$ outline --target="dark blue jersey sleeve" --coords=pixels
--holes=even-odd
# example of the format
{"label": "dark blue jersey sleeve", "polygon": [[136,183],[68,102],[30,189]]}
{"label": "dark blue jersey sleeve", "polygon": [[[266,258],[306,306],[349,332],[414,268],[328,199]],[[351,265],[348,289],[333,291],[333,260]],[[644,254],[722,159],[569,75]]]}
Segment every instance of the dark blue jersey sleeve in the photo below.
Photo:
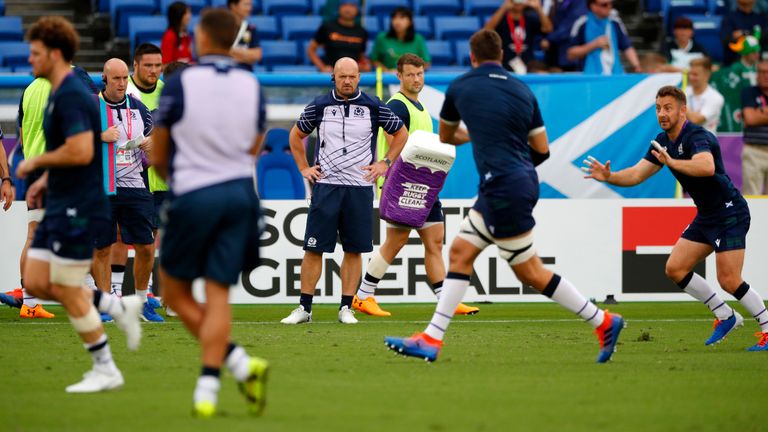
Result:
{"label": "dark blue jersey sleeve", "polygon": [[317,126],[318,118],[317,111],[318,107],[316,98],[314,101],[305,107],[296,124],[297,128],[301,131],[306,134],[312,133]]}
{"label": "dark blue jersey sleeve", "polygon": [[623,23],[619,20],[614,21],[614,29],[616,33],[619,51],[623,51],[627,49],[632,47],[630,39],[626,29]]}
{"label": "dark blue jersey sleeve", "polygon": [[706,130],[701,130],[701,131],[693,133],[689,140],[691,144],[691,154],[692,156],[699,153],[705,152],[712,153],[712,144],[709,140],[705,131]]}
{"label": "dark blue jersey sleeve", "polygon": [[377,99],[379,103],[378,109],[379,113],[378,118],[378,126],[382,128],[386,132],[389,134],[393,134],[399,130],[403,127],[403,123],[400,119],[389,107],[379,100]]}
{"label": "dark blue jersey sleeve", "polygon": [[406,105],[401,101],[396,99],[390,101],[387,105],[393,113],[399,117],[407,129],[410,129],[410,114]]}
{"label": "dark blue jersey sleeve", "polygon": [[539,129],[544,127],[544,123],[543,119],[537,99],[533,96],[533,112],[531,124],[529,132],[533,132]]}
{"label": "dark blue jersey sleeve", "polygon": [[154,121],[157,126],[170,129],[172,125],[179,121],[183,114],[184,109],[183,90],[181,82],[181,77],[185,71],[180,71],[173,74],[165,80],[165,85],[162,91],[157,112],[158,114]]}
{"label": "dark blue jersey sleeve", "polygon": [[461,117],[455,104],[453,92],[453,86],[449,86],[446,92],[444,102],[441,109],[440,114],[440,119],[446,123],[453,124],[460,123]]}

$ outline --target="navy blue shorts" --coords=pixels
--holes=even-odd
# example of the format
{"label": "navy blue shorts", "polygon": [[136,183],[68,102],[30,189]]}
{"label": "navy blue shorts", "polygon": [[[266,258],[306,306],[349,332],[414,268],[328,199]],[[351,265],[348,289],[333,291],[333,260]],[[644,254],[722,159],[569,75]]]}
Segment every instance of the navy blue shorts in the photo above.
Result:
{"label": "navy blue shorts", "polygon": [[717,218],[696,216],[689,226],[684,231],[680,237],[694,242],[707,244],[712,246],[716,252],[722,252],[732,250],[746,249],[746,237],[750,227],[751,218],[748,207],[745,206],[741,209],[736,210]]}
{"label": "navy blue shorts", "polygon": [[316,183],[313,188],[305,233],[304,250],[321,253],[331,252],[335,250],[337,235],[344,251],[352,253],[362,253],[372,251],[373,188],[364,186],[347,186]]}
{"label": "navy blue shorts", "polygon": [[153,232],[154,226],[154,202],[152,194],[146,188],[117,188],[117,194],[109,196],[112,224],[105,230],[96,235],[94,246],[99,249],[109,246],[117,241],[117,230],[119,225],[122,242],[126,244],[152,244],[154,240]]}
{"label": "navy blue shorts", "polygon": [[160,263],[164,270],[172,277],[187,281],[202,277],[229,285],[235,285],[241,272],[253,270],[259,263],[260,213],[259,200],[256,194],[252,179],[239,179],[195,190],[174,198],[170,201],[167,211],[167,219],[162,237],[160,256]]}
{"label": "navy blue shorts", "polygon": [[169,196],[169,191],[156,191],[152,193],[153,197],[154,204],[153,227],[154,229],[158,229],[161,224],[161,213],[163,205]]}
{"label": "navy blue shorts", "polygon": [[57,257],[74,260],[91,260],[93,256],[94,234],[107,230],[111,222],[105,217],[74,216],[56,215],[46,215],[35,230],[31,248],[48,250]]}
{"label": "navy blue shorts", "polygon": [[444,222],[444,214],[442,208],[442,203],[438,198],[430,210],[430,212],[425,221],[425,223]]}
{"label": "navy blue shorts", "polygon": [[535,172],[522,171],[518,173],[494,177],[481,184],[477,200],[472,208],[482,214],[487,228],[494,238],[505,238],[517,236],[531,230],[536,225],[532,214],[539,197],[539,189],[538,178]]}

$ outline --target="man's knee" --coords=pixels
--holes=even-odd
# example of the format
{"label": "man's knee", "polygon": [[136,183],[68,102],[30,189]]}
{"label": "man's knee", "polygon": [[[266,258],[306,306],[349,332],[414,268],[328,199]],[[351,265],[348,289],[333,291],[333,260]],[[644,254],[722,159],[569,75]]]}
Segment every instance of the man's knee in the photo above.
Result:
{"label": "man's knee", "polygon": [[665,274],[667,278],[676,283],[680,282],[691,270],[684,268],[678,264],[668,259],[665,266]]}
{"label": "man's knee", "polygon": [[133,246],[137,257],[145,259],[151,259],[154,255],[154,244],[134,244]]}

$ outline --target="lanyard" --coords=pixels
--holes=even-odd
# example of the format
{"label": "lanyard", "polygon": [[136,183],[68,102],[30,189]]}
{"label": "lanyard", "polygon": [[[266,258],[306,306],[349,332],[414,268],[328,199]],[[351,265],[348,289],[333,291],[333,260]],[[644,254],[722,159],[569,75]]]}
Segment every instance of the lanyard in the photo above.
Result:
{"label": "lanyard", "polygon": [[515,49],[515,52],[518,56],[522,53],[524,40],[522,35],[525,31],[525,22],[524,13],[522,13],[519,21],[521,26],[520,32],[516,31],[516,26],[514,21],[509,13],[507,13],[506,18],[511,37],[513,41]]}
{"label": "lanyard", "polygon": [[[125,97],[126,105],[126,118],[125,122],[127,123],[127,130],[122,121],[121,126],[127,135],[127,139],[129,142],[132,138],[132,122],[131,113],[130,102],[127,93]],[[107,104],[105,104],[109,113],[111,118],[111,107]],[[106,101],[100,92],[99,97]],[[119,113],[119,109],[118,107],[117,112],[118,117],[120,117]]]}

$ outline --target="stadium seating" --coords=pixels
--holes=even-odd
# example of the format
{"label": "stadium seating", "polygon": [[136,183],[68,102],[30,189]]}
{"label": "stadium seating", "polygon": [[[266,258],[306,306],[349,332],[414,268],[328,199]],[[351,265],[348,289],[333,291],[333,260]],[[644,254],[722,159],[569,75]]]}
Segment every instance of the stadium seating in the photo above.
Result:
{"label": "stadium seating", "polygon": [[250,23],[256,27],[257,33],[260,40],[274,40],[280,38],[280,31],[278,19],[275,16],[259,15],[257,16],[252,16],[248,18],[249,23]]}
{"label": "stadium seating", "polygon": [[[423,36],[427,40],[433,38],[434,34],[431,18],[427,16],[417,16],[419,15],[413,17],[413,22],[415,31]],[[385,16],[387,17],[382,17],[381,22],[382,23],[381,27],[383,31],[388,31],[390,26],[390,20],[389,16]]]}
{"label": "stadium seating", "polygon": [[110,13],[112,20],[113,30],[118,37],[129,37],[128,21],[131,16],[152,15],[156,9],[156,5],[154,0],[111,0],[110,7]]}
{"label": "stadium seating", "polygon": [[277,65],[271,67],[271,72],[278,74],[312,74],[317,73],[317,69],[313,66],[309,65]]}
{"label": "stadium seating", "polygon": [[458,40],[454,42],[455,44],[455,50],[457,63],[462,66],[467,66],[471,65],[470,57],[469,53],[470,53],[469,43],[465,40]]}
{"label": "stadium seating", "polygon": [[306,15],[310,10],[310,5],[308,0],[263,0],[263,13],[266,15],[282,16],[287,15]]}
{"label": "stadium seating", "polygon": [[273,152],[283,152],[290,151],[289,138],[290,130],[283,128],[272,128],[267,131],[265,138],[264,147]]}
{"label": "stadium seating", "polygon": [[444,66],[453,64],[455,57],[453,50],[453,43],[446,41],[440,41],[430,40],[426,42],[428,50],[432,59],[432,65],[442,65]]}
{"label": "stadium seating", "polygon": [[296,41],[263,41],[261,44],[263,55],[262,61],[261,63],[266,66],[283,65],[297,65],[299,58],[298,47]]}
{"label": "stadium seating", "polygon": [[688,16],[692,21],[694,28],[694,40],[699,43],[708,51],[711,58],[716,62],[722,62],[724,55],[722,42],[720,39],[720,29],[722,18],[721,16],[692,15]]}
{"label": "stadium seating", "polygon": [[662,11],[667,31],[671,30],[672,26],[676,19],[682,16],[687,16],[697,14],[705,14],[709,8],[708,0],[662,0]]}
{"label": "stadium seating", "polygon": [[369,40],[375,40],[378,34],[382,31],[387,31],[389,27],[385,28],[381,26],[381,20],[376,16],[369,16],[364,18],[364,26],[368,33]]}
{"label": "stadium seating", "polygon": [[460,0],[414,0],[414,14],[426,16],[457,15],[462,11],[462,5]]}
{"label": "stadium seating", "polygon": [[0,42],[0,66],[11,67],[15,68],[18,67],[28,66],[29,48],[29,44],[24,42]]}
{"label": "stadium seating", "polygon": [[[197,15],[205,7],[211,6],[210,5],[208,0],[182,0],[187,4],[191,10],[193,14]],[[162,16],[167,16],[167,11],[169,6],[173,3],[179,0],[159,0],[158,9]]]}
{"label": "stadium seating", "polygon": [[308,40],[312,38],[322,23],[322,18],[318,16],[284,16],[282,19],[282,35],[284,40]]}
{"label": "stadium seating", "polygon": [[131,16],[128,22],[129,34],[130,52],[132,53],[139,44],[153,40],[161,39],[166,28],[167,22],[167,18],[160,16]]}
{"label": "stadium seating", "polygon": [[0,41],[22,41],[24,36],[21,17],[15,16],[9,16],[7,17],[0,17]]}
{"label": "stadium seating", "polygon": [[4,15],[5,13],[5,4],[3,0],[0,0],[0,16]]}
{"label": "stadium seating", "polygon": [[259,196],[262,199],[302,199],[306,197],[303,178],[297,167],[291,155],[283,152],[273,152],[263,155],[259,160],[257,166],[257,180]]}
{"label": "stadium seating", "polygon": [[468,39],[481,27],[479,18],[469,16],[445,17],[434,17],[434,30],[436,39],[447,40]]}
{"label": "stadium seating", "polygon": [[312,0],[311,3],[312,14],[320,16],[322,14],[322,10],[326,2],[326,0]]}
{"label": "stadium seating", "polygon": [[380,16],[384,15],[389,16],[392,10],[398,7],[410,7],[409,0],[366,0],[364,14],[367,16],[375,15]]}
{"label": "stadium seating", "polygon": [[429,68],[428,73],[439,73],[458,74],[462,74],[471,69],[467,67],[455,66],[433,66]]}
{"label": "stadium seating", "polygon": [[711,15],[724,15],[727,11],[727,5],[725,0],[708,0],[708,13]]}
{"label": "stadium seating", "polygon": [[472,16],[486,16],[491,15],[498,9],[500,1],[496,0],[464,0],[464,7],[465,15]]}
{"label": "stadium seating", "polygon": [[[310,40],[304,41],[300,43],[300,51],[299,55],[300,59],[304,59],[301,63],[305,65],[309,65],[314,66],[306,53]],[[324,56],[324,47],[318,47],[317,51],[317,55],[322,59]]]}

